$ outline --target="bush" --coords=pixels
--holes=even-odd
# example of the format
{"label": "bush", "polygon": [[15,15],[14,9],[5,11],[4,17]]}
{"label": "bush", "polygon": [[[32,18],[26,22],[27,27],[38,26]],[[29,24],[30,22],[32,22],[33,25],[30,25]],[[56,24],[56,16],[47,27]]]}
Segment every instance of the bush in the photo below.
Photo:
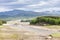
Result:
{"label": "bush", "polygon": [[30,23],[31,24],[36,24],[38,22],[37,19],[33,19],[35,20],[31,20]]}
{"label": "bush", "polygon": [[7,23],[5,22],[7,21],[1,20],[0,21],[0,25]]}
{"label": "bush", "polygon": [[39,24],[43,23],[51,25],[60,25],[60,17],[56,17],[50,16],[45,16],[41,17],[37,17],[36,19],[31,20],[30,24]]}

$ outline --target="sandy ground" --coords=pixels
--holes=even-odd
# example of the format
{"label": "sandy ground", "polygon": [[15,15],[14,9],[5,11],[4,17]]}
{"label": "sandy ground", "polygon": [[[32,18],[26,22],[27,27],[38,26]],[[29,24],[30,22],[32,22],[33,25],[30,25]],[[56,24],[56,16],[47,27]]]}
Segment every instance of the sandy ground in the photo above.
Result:
{"label": "sandy ground", "polygon": [[[29,25],[29,22],[25,22],[15,21],[8,21],[7,24],[3,24],[3,27],[0,27],[0,40],[17,40],[23,37],[24,38],[25,36],[25,39],[27,35],[28,37],[28,35],[32,37],[31,38],[35,40],[34,38],[35,37],[36,39],[37,40],[37,38],[38,38],[41,36],[47,36],[53,33],[58,32],[56,29],[52,29],[46,28],[42,26],[39,26]],[[34,37],[33,36],[30,35],[34,35]],[[35,35],[36,35],[37,36],[35,36]],[[43,39],[43,38],[42,37],[42,39]],[[29,38],[29,40],[30,40],[30,39]],[[41,39],[39,39],[39,40],[40,40]]]}
{"label": "sandy ground", "polygon": [[[36,34],[42,35],[48,35],[59,31],[55,29],[52,29],[46,28],[42,26],[38,26],[30,25],[29,22],[21,22],[18,20],[16,21],[8,21],[6,25],[5,23],[4,26],[8,26],[10,30],[19,31],[25,31],[27,35],[29,33],[27,32],[34,34],[35,34],[38,35]],[[44,33],[45,33],[46,34],[44,34]]]}

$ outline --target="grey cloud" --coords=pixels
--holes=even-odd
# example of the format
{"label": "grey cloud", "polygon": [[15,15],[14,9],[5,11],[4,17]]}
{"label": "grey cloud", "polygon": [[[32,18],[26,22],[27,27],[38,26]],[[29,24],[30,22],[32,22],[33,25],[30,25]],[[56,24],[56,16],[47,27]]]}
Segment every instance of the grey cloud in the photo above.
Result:
{"label": "grey cloud", "polygon": [[[60,1],[58,0],[59,1],[53,0],[0,0],[0,6],[2,7],[6,7],[10,9],[23,8],[30,10],[36,10],[43,9],[56,7],[60,7]],[[36,4],[42,4],[40,2],[42,1],[48,3],[44,5],[41,6]],[[28,6],[31,5],[37,5],[33,7]]]}
{"label": "grey cloud", "polygon": [[5,3],[17,1],[18,0],[0,0],[0,3]]}

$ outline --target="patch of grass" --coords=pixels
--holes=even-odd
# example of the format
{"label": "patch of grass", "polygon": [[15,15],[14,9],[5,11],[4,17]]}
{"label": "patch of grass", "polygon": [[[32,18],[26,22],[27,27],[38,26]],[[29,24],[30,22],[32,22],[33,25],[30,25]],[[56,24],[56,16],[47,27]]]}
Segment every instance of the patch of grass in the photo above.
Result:
{"label": "patch of grass", "polygon": [[49,25],[51,26],[43,26],[51,29],[60,29],[60,26],[58,25],[51,25],[53,26]]}
{"label": "patch of grass", "polygon": [[17,39],[18,38],[18,34],[10,33],[0,33],[0,40],[2,38],[6,38]]}
{"label": "patch of grass", "polygon": [[60,33],[54,33],[50,35],[54,36],[52,37],[60,37]]}
{"label": "patch of grass", "polygon": [[13,34],[9,37],[13,38],[17,38],[18,36],[18,34]]}
{"label": "patch of grass", "polygon": [[3,28],[5,26],[0,26],[0,28]]}

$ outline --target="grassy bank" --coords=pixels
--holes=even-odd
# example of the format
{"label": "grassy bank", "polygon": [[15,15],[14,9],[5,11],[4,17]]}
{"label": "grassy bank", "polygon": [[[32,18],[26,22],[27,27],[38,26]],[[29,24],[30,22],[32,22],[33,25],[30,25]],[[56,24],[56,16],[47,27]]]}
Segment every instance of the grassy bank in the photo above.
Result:
{"label": "grassy bank", "polygon": [[55,33],[51,34],[51,36],[56,37],[60,37],[60,33]]}

